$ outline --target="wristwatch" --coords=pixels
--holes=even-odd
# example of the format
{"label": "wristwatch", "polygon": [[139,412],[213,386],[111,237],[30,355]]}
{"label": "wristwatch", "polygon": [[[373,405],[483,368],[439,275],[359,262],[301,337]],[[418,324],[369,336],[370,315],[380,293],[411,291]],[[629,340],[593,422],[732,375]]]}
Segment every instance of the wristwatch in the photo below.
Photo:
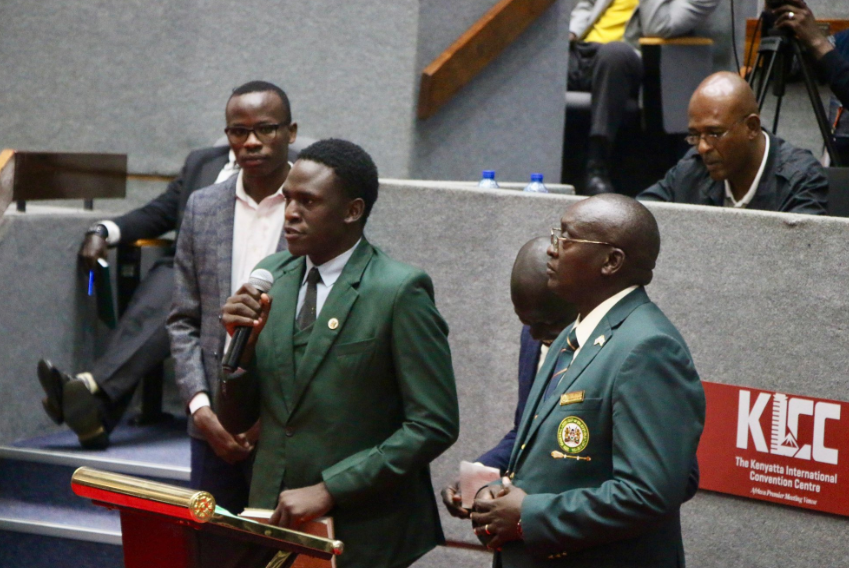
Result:
{"label": "wristwatch", "polygon": [[104,239],[105,241],[108,237],[108,230],[106,226],[100,223],[98,223],[89,227],[86,232],[85,235],[95,234]]}

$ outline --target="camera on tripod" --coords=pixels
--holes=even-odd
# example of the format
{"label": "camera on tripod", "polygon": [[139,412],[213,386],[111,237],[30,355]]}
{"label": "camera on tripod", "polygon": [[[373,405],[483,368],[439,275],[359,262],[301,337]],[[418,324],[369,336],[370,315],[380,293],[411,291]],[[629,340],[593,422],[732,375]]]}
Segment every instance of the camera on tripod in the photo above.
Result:
{"label": "camera on tripod", "polygon": [[791,30],[784,28],[779,29],[774,26],[776,17],[772,12],[788,4],[786,0],[766,0],[766,9],[762,12],[760,20],[760,41],[757,58],[748,77],[748,82],[755,93],[760,110],[762,109],[769,86],[772,86],[776,102],[772,133],[777,131],[782,100],[785,93],[788,77],[794,58],[798,61],[802,76],[824,144],[833,164],[837,165],[838,159],[822,102],[814,78],[814,74],[800,44],[799,40]]}

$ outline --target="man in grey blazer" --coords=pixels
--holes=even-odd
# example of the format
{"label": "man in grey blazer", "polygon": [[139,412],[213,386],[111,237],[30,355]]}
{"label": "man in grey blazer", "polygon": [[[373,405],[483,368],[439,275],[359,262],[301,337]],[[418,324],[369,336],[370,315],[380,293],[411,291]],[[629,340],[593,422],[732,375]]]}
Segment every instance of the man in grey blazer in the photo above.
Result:
{"label": "man in grey blazer", "polygon": [[212,492],[219,504],[236,514],[246,506],[250,479],[250,458],[258,431],[256,427],[245,433],[231,435],[221,426],[212,404],[218,389],[218,372],[225,347],[225,334],[219,322],[220,309],[228,297],[246,281],[253,267],[264,257],[285,248],[282,232],[285,201],[280,190],[290,170],[288,147],[296,139],[297,125],[292,122],[288,97],[278,86],[262,81],[252,81],[234,90],[226,105],[227,137],[240,168],[239,174],[226,181],[195,192],[187,203],[176,251],[174,300],[167,324],[175,366],[177,385],[191,415],[189,423],[192,458],[191,486]]}
{"label": "man in grey blazer", "polygon": [[[158,261],[141,281],[131,301],[115,328],[105,339],[102,351],[90,371],[71,375],[61,371],[47,359],[40,360],[37,369],[38,378],[47,397],[41,403],[49,417],[58,424],[66,423],[78,436],[83,447],[89,449],[101,449],[108,446],[110,433],[120,421],[140,381],[169,356],[169,340],[164,324],[169,311],[174,284],[173,251]],[[190,193],[229,177],[236,171],[228,160],[229,148],[224,145],[193,151],[186,159],[180,175],[171,182],[165,192],[147,204],[115,219],[98,221],[89,228],[80,247],[79,255],[88,269],[94,269],[99,258],[105,259],[108,247],[143,239],[158,237],[170,231],[179,231],[183,212]]]}

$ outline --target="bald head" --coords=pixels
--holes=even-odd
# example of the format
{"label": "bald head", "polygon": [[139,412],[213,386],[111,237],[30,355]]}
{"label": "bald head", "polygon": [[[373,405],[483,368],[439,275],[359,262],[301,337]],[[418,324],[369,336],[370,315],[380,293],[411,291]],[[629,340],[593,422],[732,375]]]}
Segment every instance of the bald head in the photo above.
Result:
{"label": "bald head", "polygon": [[601,241],[612,243],[625,252],[625,258],[620,275],[625,285],[647,285],[652,280],[653,272],[660,249],[660,237],[657,223],[651,212],[642,204],[632,198],[617,194],[603,194],[586,200],[575,205],[584,204],[586,215],[593,219],[593,224]]}
{"label": "bald head", "polygon": [[757,101],[754,93],[745,80],[735,73],[727,72],[718,72],[709,76],[699,85],[691,98],[690,109],[694,107],[706,107],[724,111],[729,111],[738,116],[745,116],[759,113]]}
{"label": "bald head", "polygon": [[530,326],[531,335],[536,339],[542,341],[551,341],[570,323],[577,317],[577,312],[572,305],[553,293],[548,287],[547,260],[546,252],[551,240],[546,237],[538,237],[526,243],[520,250],[515,260],[511,276],[511,297],[515,311],[524,324]]}
{"label": "bald head", "polygon": [[765,136],[762,132],[757,101],[751,88],[740,76],[729,72],[720,72],[709,76],[701,83],[692,96],[688,110],[688,130],[708,174],[715,181],[728,181],[736,199],[741,199],[753,181],[760,166],[765,150]]}

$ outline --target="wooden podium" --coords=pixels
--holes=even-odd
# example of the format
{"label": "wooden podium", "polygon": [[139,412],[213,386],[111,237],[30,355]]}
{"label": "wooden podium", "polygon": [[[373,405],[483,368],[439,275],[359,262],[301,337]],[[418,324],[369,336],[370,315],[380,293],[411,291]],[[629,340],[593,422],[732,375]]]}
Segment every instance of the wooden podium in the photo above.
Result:
{"label": "wooden podium", "polygon": [[327,560],[343,552],[342,542],[251,521],[231,514],[215,504],[214,497],[208,493],[81,466],[72,476],[72,489],[77,495],[92,499],[94,504],[120,510],[125,568],[225,568],[289,568],[300,553]]}

